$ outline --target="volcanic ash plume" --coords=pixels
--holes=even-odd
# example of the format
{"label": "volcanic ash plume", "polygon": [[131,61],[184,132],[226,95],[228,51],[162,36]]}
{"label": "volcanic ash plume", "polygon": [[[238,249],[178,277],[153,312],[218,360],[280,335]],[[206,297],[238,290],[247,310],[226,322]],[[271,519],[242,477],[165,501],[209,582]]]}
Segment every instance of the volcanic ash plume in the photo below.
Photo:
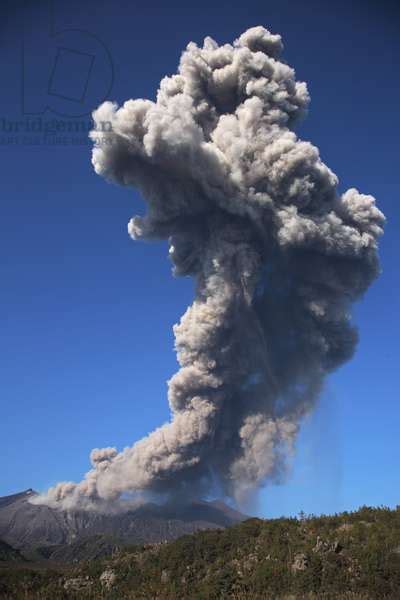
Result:
{"label": "volcanic ash plume", "polygon": [[305,113],[309,100],[306,84],[295,81],[295,71],[279,59],[283,47],[280,37],[259,26],[247,31],[232,44],[220,45],[206,37],[202,48],[191,42],[181,57],[178,74],[162,79],[156,100],[129,100],[121,107],[107,101],[95,111],[93,163],[96,172],[109,180],[139,189],[148,204],[147,216],[133,218],[127,228],[134,239],[167,239],[174,273],[196,278],[195,300],[174,328],[179,369],[167,385],[172,420],[119,454],[113,447],[91,452],[92,468],[80,484],[60,483],[38,501],[65,508],[89,508],[116,502],[126,491],[202,495],[213,489],[241,501],[267,480],[280,481],[285,469],[285,457],[292,447],[303,416],[314,406],[325,376],[352,356],[358,336],[350,321],[350,305],[363,294],[378,273],[377,240],[385,220],[372,197],[351,189],[340,196],[337,191],[338,179],[320,159],[317,147],[298,139],[292,128]]}

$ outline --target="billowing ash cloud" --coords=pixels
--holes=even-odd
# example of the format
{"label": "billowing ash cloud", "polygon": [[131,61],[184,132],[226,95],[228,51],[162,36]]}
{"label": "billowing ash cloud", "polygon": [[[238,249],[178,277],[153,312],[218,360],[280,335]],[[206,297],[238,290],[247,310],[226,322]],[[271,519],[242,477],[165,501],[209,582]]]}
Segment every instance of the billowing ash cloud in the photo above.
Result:
{"label": "billowing ash cloud", "polygon": [[[94,506],[117,501],[125,492],[152,492],[201,495],[213,488],[240,501],[268,479],[280,480],[285,467],[285,457],[292,447],[303,416],[314,406],[325,376],[352,356],[358,337],[349,317],[350,305],[361,296],[379,272],[376,242],[385,220],[372,197],[351,189],[339,196],[336,175],[321,161],[317,147],[298,139],[292,128],[305,113],[309,100],[306,84],[296,82],[294,70],[280,60],[282,38],[258,26],[247,31],[232,44],[220,45],[207,37],[202,48],[191,42],[181,57],[178,74],[162,79],[156,100],[129,100],[121,107],[106,101],[93,114],[98,129],[91,134],[94,141],[93,164],[97,173],[109,180],[138,189],[147,201],[148,215],[131,219],[127,230],[134,239],[167,239],[175,274],[196,278],[195,300],[174,328],[179,369],[167,386],[172,420],[119,454],[113,447],[91,452],[92,468],[80,484],[61,483],[39,500],[63,508]],[[112,130],[98,135],[104,121],[112,123]]]}

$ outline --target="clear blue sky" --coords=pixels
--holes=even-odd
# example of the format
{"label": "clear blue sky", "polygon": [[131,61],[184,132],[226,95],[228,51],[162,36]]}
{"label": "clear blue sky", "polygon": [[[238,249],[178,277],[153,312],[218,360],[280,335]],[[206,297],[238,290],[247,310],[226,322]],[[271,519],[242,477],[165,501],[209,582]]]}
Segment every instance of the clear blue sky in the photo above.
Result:
{"label": "clear blue sky", "polygon": [[[172,327],[192,298],[192,281],[172,278],[165,243],[133,243],[125,231],[129,218],[143,209],[137,193],[109,185],[92,173],[89,145],[72,145],[70,134],[66,145],[50,143],[35,145],[25,131],[6,133],[11,121],[35,119],[25,113],[39,111],[47,104],[65,114],[64,123],[72,123],[71,111],[97,104],[104,94],[120,102],[133,97],[154,97],[160,78],[175,71],[181,51],[190,39],[200,43],[206,34],[229,43],[249,26],[261,24],[284,37],[286,60],[296,68],[298,79],[308,81],[312,99],[309,117],[300,128],[300,135],[320,147],[323,160],[338,174],[342,191],[351,186],[374,195],[389,221],[381,246],[383,274],[354,312],[361,339],[356,357],[329,380],[319,408],[304,426],[288,483],[262,491],[258,511],[263,516],[309,512],[332,512],[368,504],[400,505],[399,308],[400,196],[400,82],[400,11],[395,2],[269,0],[240,2],[133,2],[129,0],[88,0],[83,11],[76,2],[54,1],[54,30],[79,29],[92,34],[67,32],[48,38],[46,12],[20,1],[2,3],[0,64],[2,79],[0,122],[1,186],[0,256],[1,298],[0,363],[0,496],[30,487],[41,490],[61,479],[78,480],[87,469],[89,451],[94,447],[130,445],[169,417],[165,381],[176,371]],[[21,101],[22,80],[21,50],[25,19],[24,107]],[[45,122],[59,117],[48,111],[41,116]],[[54,68],[55,46],[61,49]]]}

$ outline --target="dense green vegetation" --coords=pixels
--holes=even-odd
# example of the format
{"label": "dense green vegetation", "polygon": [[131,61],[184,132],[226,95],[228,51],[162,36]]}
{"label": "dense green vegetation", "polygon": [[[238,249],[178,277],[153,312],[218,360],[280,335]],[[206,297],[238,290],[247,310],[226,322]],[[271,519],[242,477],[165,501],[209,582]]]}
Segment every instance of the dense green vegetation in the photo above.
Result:
{"label": "dense green vegetation", "polygon": [[23,558],[19,551],[18,551],[13,548],[8,544],[1,540],[0,541],[0,563],[4,561],[19,561],[23,560]]}
{"label": "dense green vegetation", "polygon": [[102,598],[114,600],[147,598],[208,600],[226,598],[255,598],[291,600],[314,599],[382,600],[386,599],[400,600],[400,506],[395,511],[384,508],[374,509],[365,507],[356,512],[330,516],[270,520],[250,519],[229,529],[200,532],[169,543],[129,547],[120,550],[111,557],[80,563],[63,572],[9,568],[0,570],[0,596],[3,600],[26,598],[49,600],[65,598]]}

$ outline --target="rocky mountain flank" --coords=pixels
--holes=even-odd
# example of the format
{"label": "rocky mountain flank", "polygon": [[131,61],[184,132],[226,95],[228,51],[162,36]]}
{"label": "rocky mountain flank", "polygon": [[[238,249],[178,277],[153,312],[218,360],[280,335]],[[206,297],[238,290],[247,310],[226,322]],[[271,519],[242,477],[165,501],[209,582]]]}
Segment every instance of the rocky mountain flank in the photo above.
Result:
{"label": "rocky mountain flank", "polygon": [[114,546],[132,544],[153,543],[172,540],[186,534],[201,530],[223,528],[244,520],[245,516],[221,502],[197,502],[181,505],[147,503],[136,508],[115,514],[106,514],[83,511],[60,511],[44,506],[34,505],[29,501],[37,493],[30,489],[20,493],[0,498],[0,539],[28,556],[38,552],[40,557],[61,559],[88,558],[109,554]]}

